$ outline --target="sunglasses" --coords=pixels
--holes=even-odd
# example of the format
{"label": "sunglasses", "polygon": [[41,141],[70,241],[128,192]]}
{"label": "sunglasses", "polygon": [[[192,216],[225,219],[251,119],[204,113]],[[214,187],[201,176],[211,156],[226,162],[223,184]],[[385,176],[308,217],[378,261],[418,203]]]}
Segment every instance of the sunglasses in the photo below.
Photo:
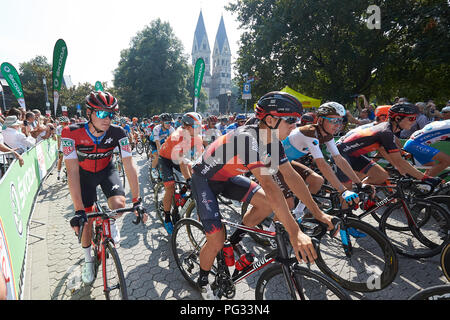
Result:
{"label": "sunglasses", "polygon": [[276,118],[284,120],[286,123],[290,124],[293,124],[299,121],[300,119],[301,118],[294,117],[290,117],[284,116],[286,117],[278,117]]}
{"label": "sunglasses", "polygon": [[108,117],[110,118],[108,119],[113,119],[115,115],[114,113],[106,111],[96,111],[96,116],[100,119],[104,119]]}
{"label": "sunglasses", "polygon": [[416,120],[416,116],[411,116],[409,117],[405,117],[411,122],[412,122]]}
{"label": "sunglasses", "polygon": [[341,118],[331,118],[323,116],[320,116],[323,118],[327,120],[332,124],[341,124],[343,123],[343,119]]}
{"label": "sunglasses", "polygon": [[165,121],[164,124],[173,124],[169,121]]}

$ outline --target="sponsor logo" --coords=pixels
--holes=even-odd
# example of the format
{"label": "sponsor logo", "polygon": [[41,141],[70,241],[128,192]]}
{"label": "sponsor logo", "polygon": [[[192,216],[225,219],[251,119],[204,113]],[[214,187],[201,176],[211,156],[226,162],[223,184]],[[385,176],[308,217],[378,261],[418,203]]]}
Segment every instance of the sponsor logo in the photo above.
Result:
{"label": "sponsor logo", "polygon": [[120,140],[119,141],[120,146],[121,150],[125,151],[126,152],[130,153],[132,152],[131,147],[129,143],[129,141],[127,137],[124,138]]}
{"label": "sponsor logo", "polygon": [[69,139],[62,139],[61,142],[62,147],[64,155],[67,156],[71,154],[75,149],[75,144],[73,140]]}

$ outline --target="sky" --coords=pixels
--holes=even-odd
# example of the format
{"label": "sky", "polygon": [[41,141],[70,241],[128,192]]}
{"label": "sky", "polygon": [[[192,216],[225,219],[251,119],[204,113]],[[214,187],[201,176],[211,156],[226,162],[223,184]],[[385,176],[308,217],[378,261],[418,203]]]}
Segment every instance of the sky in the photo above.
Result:
{"label": "sky", "polygon": [[0,63],[9,62],[19,69],[20,63],[29,61],[38,55],[46,56],[51,65],[54,45],[59,38],[65,39],[68,49],[68,55],[63,75],[70,75],[73,84],[88,82],[93,84],[97,81],[108,81],[108,85],[112,87],[113,73],[119,62],[121,50],[129,48],[131,39],[153,20],[158,18],[170,24],[176,37],[183,43],[185,52],[190,58],[196,25],[201,9],[211,50],[213,49],[215,37],[219,26],[221,16],[223,16],[232,55],[232,64],[236,59],[240,34],[239,25],[235,16],[223,8],[230,0],[61,0],[2,0],[0,6]]}

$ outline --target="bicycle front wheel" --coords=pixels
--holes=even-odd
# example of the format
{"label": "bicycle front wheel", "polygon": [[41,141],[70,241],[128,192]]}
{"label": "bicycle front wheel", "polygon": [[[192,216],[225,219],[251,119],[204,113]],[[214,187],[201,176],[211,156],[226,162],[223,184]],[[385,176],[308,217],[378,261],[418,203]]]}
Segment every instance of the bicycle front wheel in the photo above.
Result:
{"label": "bicycle front wheel", "polygon": [[[409,210],[410,216],[409,218],[401,202],[389,207],[383,215],[380,225],[381,231],[386,234],[394,246],[398,253],[411,258],[426,258],[434,256],[441,252],[445,244],[449,242],[450,234],[448,233],[450,224],[450,217],[447,211],[441,205],[429,200],[416,198],[413,203],[406,204]],[[403,230],[407,229],[407,231],[401,231],[397,232],[386,226],[394,225]],[[415,225],[410,219],[414,219]]]}
{"label": "bicycle front wheel", "polygon": [[[341,287],[331,280],[317,272],[296,265],[291,273],[291,278],[295,284],[297,300],[350,300],[349,296]],[[258,280],[255,291],[255,296],[256,300],[292,300],[293,298],[288,287],[281,265],[274,265],[263,272]]]}
{"label": "bicycle front wheel", "polygon": [[123,271],[118,254],[111,242],[107,241],[104,247],[104,254],[102,264],[102,271],[104,291],[105,296],[107,300],[128,300],[128,297],[126,283]]}
{"label": "bicycle front wheel", "polygon": [[450,281],[450,243],[448,243],[444,248],[441,254],[440,262],[441,268],[444,274],[448,281]]}
{"label": "bicycle front wheel", "polygon": [[143,141],[138,141],[136,145],[136,150],[139,155],[141,155],[142,154],[144,150],[144,146],[142,142]]}
{"label": "bicycle front wheel", "polygon": [[439,286],[435,286],[421,290],[415,294],[411,296],[408,300],[450,300],[450,285],[437,285]]}
{"label": "bicycle front wheel", "polygon": [[322,237],[317,250],[318,258],[316,261],[318,268],[337,282],[344,288],[349,290],[361,292],[372,292],[380,290],[389,285],[395,278],[398,271],[398,259],[394,248],[385,235],[378,230],[367,223],[354,218],[345,218],[346,231],[341,230],[340,234],[335,237],[331,237],[327,234]]}

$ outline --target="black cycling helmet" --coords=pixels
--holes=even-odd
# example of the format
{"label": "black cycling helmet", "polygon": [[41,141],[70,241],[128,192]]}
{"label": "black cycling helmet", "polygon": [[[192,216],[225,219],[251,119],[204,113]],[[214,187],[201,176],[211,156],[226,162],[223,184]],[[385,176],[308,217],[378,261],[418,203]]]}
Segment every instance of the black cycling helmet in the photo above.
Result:
{"label": "black cycling helmet", "polygon": [[173,120],[172,116],[168,113],[162,113],[159,117],[160,121],[165,122],[169,122],[173,121]]}
{"label": "black cycling helmet", "polygon": [[406,102],[402,102],[396,104],[389,108],[388,115],[389,120],[394,120],[396,116],[400,116],[403,118],[409,116],[414,115],[419,113],[418,109],[414,104]]}
{"label": "black cycling helmet", "polygon": [[291,95],[287,93],[278,91],[274,91],[266,94],[261,97],[257,103],[255,111],[256,117],[262,121],[266,116],[271,115],[277,117],[289,116],[290,117],[301,117],[303,110],[302,104],[298,99]]}
{"label": "black cycling helmet", "polygon": [[113,95],[108,92],[97,91],[93,91],[85,97],[86,103],[86,107],[92,110],[97,111],[103,110],[111,112],[118,112],[119,108],[117,100]]}
{"label": "black cycling helmet", "polygon": [[313,116],[308,114],[304,114],[301,118],[300,124],[302,125],[313,124],[315,119],[314,118]]}

